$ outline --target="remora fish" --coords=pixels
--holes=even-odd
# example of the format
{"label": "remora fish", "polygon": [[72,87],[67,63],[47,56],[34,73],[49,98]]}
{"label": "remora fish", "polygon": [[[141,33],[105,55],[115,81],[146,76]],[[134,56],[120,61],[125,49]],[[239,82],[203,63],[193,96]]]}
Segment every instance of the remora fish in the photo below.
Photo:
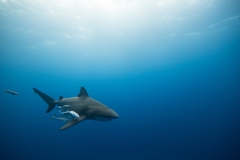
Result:
{"label": "remora fish", "polygon": [[54,119],[65,122],[68,122],[72,120],[72,117],[70,120],[70,116],[68,119],[68,116],[58,115],[55,114],[51,116],[51,119]]}

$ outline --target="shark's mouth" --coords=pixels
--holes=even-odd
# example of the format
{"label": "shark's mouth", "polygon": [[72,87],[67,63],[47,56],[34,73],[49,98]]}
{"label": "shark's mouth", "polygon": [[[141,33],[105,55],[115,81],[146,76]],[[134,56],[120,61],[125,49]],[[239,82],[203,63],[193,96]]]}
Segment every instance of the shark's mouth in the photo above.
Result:
{"label": "shark's mouth", "polygon": [[111,121],[113,119],[109,117],[98,116],[94,116],[94,119],[98,121],[104,121],[102,122],[107,121]]}

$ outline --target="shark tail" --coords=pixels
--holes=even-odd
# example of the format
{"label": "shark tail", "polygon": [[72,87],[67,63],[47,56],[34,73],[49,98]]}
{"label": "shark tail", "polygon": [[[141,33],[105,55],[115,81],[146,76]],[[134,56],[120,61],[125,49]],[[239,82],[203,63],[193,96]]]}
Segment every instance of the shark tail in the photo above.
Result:
{"label": "shark tail", "polygon": [[53,110],[56,105],[54,102],[56,100],[52,98],[44,93],[40,91],[35,88],[32,89],[36,92],[34,93],[36,93],[49,105],[47,110],[46,113],[47,113]]}

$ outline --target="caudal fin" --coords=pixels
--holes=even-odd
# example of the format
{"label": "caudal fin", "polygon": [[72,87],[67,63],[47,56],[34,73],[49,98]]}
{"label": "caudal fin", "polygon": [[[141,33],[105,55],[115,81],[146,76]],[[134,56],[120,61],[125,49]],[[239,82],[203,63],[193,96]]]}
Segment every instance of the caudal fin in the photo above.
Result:
{"label": "caudal fin", "polygon": [[46,113],[47,113],[53,110],[56,104],[54,103],[55,99],[54,99],[42,92],[34,88],[33,89],[35,92],[36,93],[49,105],[47,110]]}

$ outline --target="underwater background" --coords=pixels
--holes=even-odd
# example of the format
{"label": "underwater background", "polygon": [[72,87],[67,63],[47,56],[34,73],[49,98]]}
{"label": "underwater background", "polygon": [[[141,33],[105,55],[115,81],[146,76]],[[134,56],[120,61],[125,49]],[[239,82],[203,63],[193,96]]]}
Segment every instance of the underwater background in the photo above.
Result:
{"label": "underwater background", "polygon": [[[12,90],[19,93],[16,97],[1,90],[0,133],[0,160],[7,160],[78,159],[89,160],[101,159],[106,160],[149,160],[240,160],[240,2],[236,0],[65,0],[0,0],[0,88]],[[109,122],[102,122],[86,120],[64,131],[58,131],[65,123],[49,118],[58,112],[56,108],[49,113],[45,113],[48,105],[33,91],[33,87],[56,99],[60,96],[67,97],[78,96],[81,86],[85,87],[89,96],[105,104],[116,111],[120,117]]]}

